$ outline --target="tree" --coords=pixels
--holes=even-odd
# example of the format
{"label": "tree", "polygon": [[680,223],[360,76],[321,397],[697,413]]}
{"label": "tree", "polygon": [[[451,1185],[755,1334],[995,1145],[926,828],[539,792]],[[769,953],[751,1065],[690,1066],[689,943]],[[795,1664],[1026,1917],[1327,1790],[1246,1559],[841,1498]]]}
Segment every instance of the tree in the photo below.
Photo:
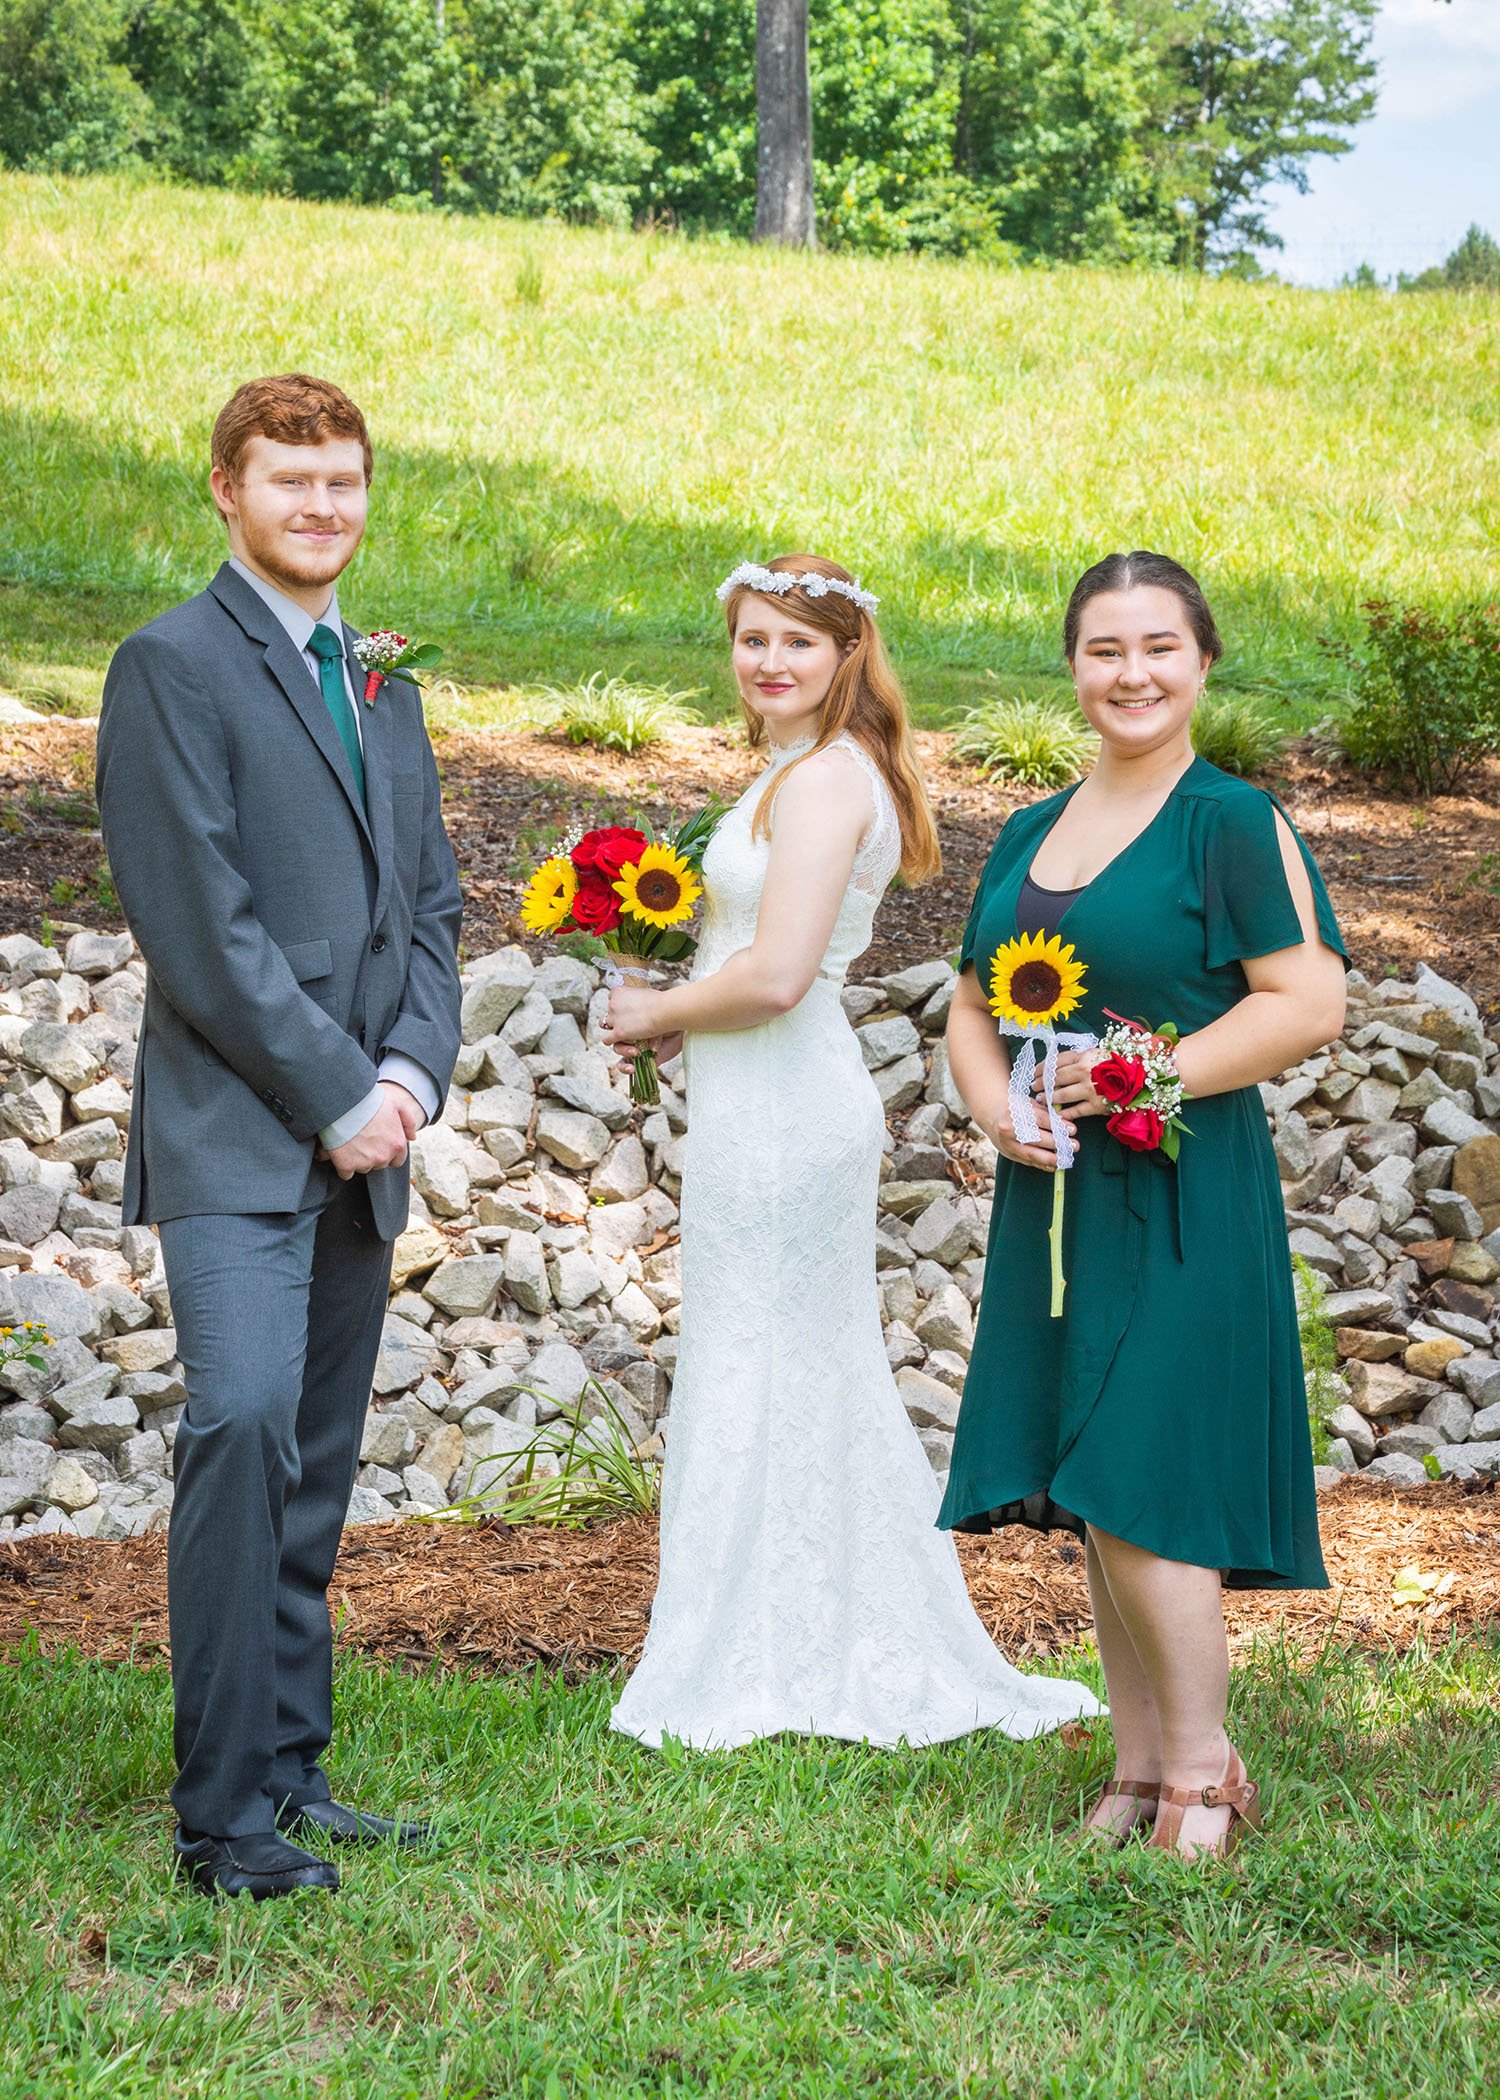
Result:
{"label": "tree", "polygon": [[458,133],[462,94],[462,64],[430,0],[287,0],[272,13],[277,60],[283,83],[277,120],[279,168],[288,186],[299,196],[369,202],[430,196],[434,167],[452,155]]}
{"label": "tree", "polygon": [[1349,132],[1374,111],[1376,65],[1369,50],[1380,0],[1132,0],[1152,60],[1142,77],[1150,97],[1141,134],[1144,148],[1155,160],[1159,193],[1177,222],[1174,261],[1199,270],[1283,245],[1266,221],[1266,191],[1280,182],[1306,192],[1310,159],[1350,151]]}
{"label": "tree", "polygon": [[1404,291],[1456,289],[1468,291],[1500,291],[1500,244],[1476,224],[1472,224],[1457,247],[1441,265],[1432,267],[1415,276],[1401,276],[1398,287]]}
{"label": "tree", "polygon": [[255,183],[269,178],[274,162],[278,88],[266,7],[255,0],[134,0],[121,53],[133,76],[150,99],[155,119],[141,149],[143,158],[194,183]]}
{"label": "tree", "polygon": [[790,245],[813,247],[816,241],[813,172],[813,131],[808,28],[808,0],[756,0],[756,86],[757,160],[755,238]]}
{"label": "tree", "polygon": [[123,0],[0,0],[0,164],[75,174],[110,168],[129,159],[152,128],[152,107],[119,58],[124,28]]}

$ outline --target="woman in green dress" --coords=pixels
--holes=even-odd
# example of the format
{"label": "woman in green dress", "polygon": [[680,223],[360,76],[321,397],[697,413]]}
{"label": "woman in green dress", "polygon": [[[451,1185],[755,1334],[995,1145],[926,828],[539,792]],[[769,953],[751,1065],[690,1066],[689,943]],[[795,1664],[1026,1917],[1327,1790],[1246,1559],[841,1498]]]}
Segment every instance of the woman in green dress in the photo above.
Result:
{"label": "woman in green dress", "polygon": [[[1272,796],[1194,755],[1191,714],[1223,645],[1198,583],[1166,556],[1113,554],[1083,575],[1068,606],[1063,636],[1081,710],[1101,741],[1097,763],[1081,785],[1010,817],[984,869],[968,925],[947,1040],[954,1078],[974,1117],[1000,1149],[985,1284],[940,1525],[983,1532],[1010,1521],[1085,1530],[1089,1584],[1116,1740],[1115,1774],[1085,1826],[1120,1842],[1149,1820],[1153,1844],[1185,1852],[1224,1851],[1258,1815],[1258,1793],[1224,1731],[1229,1671],[1220,1586],[1327,1587],[1318,1538],[1304,1382],[1279,1180],[1257,1086],[1334,1039],[1344,1023],[1343,944],[1317,868]],[[1048,1238],[1058,1152],[1041,1106],[1035,1143],[1017,1139],[1009,1096],[1011,1060],[990,1005],[996,953],[1028,933],[1056,935],[1084,968],[1080,1005],[1061,1026],[1098,1036],[1114,1016],[1180,1031],[1175,1064],[1187,1097],[1179,1157],[1129,1147],[1105,1128],[1118,1106],[1094,1091],[1097,1047],[1062,1051],[1052,1099],[1076,1155],[1063,1183],[1064,1311],[1051,1317]]]}

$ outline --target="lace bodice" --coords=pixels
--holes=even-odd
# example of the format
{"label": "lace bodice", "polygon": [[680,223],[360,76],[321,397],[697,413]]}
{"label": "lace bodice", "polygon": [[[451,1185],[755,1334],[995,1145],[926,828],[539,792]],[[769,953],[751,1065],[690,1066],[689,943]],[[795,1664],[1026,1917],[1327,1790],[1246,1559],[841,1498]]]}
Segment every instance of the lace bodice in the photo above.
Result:
{"label": "lace bodice", "polygon": [[[720,823],[704,858],[705,914],[693,976],[706,975],[753,941],[770,853],[770,839],[750,836],[755,811],[773,779],[790,763],[813,748],[813,738],[808,738],[777,748],[765,768]],[[855,858],[852,873],[820,970],[820,977],[841,985],[851,963],[870,945],[877,905],[900,864],[901,836],[896,806],[878,766],[854,737],[844,732],[825,747],[864,773],[871,796],[871,816]]]}

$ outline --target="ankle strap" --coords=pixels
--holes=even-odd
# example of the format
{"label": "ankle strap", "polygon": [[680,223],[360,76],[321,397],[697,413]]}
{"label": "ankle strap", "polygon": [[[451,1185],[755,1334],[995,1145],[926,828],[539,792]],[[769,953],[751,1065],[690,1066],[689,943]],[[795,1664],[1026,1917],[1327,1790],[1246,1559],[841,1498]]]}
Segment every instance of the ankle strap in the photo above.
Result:
{"label": "ankle strap", "polygon": [[1148,1801],[1159,1800],[1162,1790],[1160,1782],[1119,1779],[1112,1779],[1103,1790],[1101,1801],[1117,1797],[1128,1797]]}
{"label": "ankle strap", "polygon": [[1241,1814],[1254,1803],[1259,1791],[1255,1782],[1232,1784],[1222,1782],[1198,1787],[1181,1787],[1164,1785],[1159,1789],[1161,1801],[1170,1806],[1183,1808],[1199,1805],[1210,1808],[1227,1805]]}

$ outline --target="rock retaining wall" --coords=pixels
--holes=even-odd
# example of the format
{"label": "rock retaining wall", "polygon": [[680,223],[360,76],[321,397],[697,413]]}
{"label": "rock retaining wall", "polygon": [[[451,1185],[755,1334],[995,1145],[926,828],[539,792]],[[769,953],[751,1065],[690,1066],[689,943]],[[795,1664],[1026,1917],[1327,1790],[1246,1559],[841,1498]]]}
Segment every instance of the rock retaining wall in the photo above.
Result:
{"label": "rock retaining wall", "polygon": [[[666,1067],[660,1108],[634,1113],[597,1035],[605,997],[588,967],[509,948],[464,969],[463,1050],[444,1118],[414,1142],[412,1218],[401,1238],[349,1521],[370,1522],[480,1491],[500,1498],[513,1461],[550,1417],[601,1414],[603,1392],[637,1446],[660,1449],[668,1427],[680,1294],[677,1218],[686,1112],[678,1067]],[[1353,977],[1346,1039],[1263,1090],[1284,1185],[1291,1247],[1323,1281],[1342,1367],[1318,1399],[1332,1437],[1325,1481],[1356,1467],[1401,1483],[1500,1470],[1500,1363],[1494,1354],[1500,1250],[1500,1051],[1464,992],[1425,971],[1414,986]],[[0,1368],[0,1536],[62,1530],[118,1540],[163,1523],[171,1501],[171,1448],[185,1395],[158,1244],[151,1230],[122,1227],[118,1200],[145,970],[128,937],[78,932],[59,950],[16,935],[0,944],[0,1324],[42,1323],[51,1335],[40,1369],[19,1359]],[[955,978],[945,961],[848,988],[844,1000],[890,1122],[876,1254],[886,1344],[905,1404],[937,1472],[946,1469],[980,1287],[995,1151],[965,1116],[940,1041]]]}

